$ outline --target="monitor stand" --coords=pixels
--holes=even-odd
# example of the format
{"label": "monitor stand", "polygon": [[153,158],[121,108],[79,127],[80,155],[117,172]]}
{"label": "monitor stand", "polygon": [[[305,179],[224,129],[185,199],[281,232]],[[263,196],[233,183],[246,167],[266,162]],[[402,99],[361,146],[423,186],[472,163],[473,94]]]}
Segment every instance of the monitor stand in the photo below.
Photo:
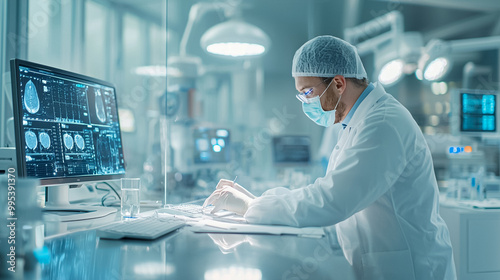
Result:
{"label": "monitor stand", "polygon": [[46,186],[46,199],[45,206],[42,210],[47,213],[53,214],[58,216],[58,221],[62,222],[79,221],[100,218],[117,212],[117,209],[109,207],[97,206],[92,206],[73,204],[69,204],[69,185],[61,185],[57,186]]}

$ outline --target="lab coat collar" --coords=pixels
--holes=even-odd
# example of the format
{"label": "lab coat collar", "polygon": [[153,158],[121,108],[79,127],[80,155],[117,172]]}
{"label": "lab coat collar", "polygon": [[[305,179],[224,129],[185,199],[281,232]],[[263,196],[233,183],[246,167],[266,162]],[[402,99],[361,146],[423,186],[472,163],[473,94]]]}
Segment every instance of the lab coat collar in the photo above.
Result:
{"label": "lab coat collar", "polygon": [[375,87],[366,97],[361,103],[355,112],[348,124],[347,127],[348,128],[356,126],[361,120],[363,120],[366,115],[371,107],[381,98],[386,94],[386,92],[382,85],[378,82],[377,82],[373,84],[375,85]]}

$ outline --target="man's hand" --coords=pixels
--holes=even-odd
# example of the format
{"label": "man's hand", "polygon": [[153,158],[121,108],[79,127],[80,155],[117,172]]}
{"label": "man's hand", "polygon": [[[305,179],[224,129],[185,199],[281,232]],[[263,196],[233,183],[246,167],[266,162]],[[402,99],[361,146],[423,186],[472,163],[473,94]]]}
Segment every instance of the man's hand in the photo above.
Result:
{"label": "man's hand", "polygon": [[224,179],[221,179],[218,184],[217,183],[216,189],[221,189],[226,186],[228,186],[232,187],[252,199],[256,198],[255,196],[243,187],[237,183],[235,183],[232,181]]}
{"label": "man's hand", "polygon": [[211,204],[214,205],[214,209],[210,212],[213,214],[223,209],[236,213],[243,216],[246,212],[249,206],[249,204],[253,199],[245,194],[230,186],[227,185],[217,189],[204,201],[203,208]]}

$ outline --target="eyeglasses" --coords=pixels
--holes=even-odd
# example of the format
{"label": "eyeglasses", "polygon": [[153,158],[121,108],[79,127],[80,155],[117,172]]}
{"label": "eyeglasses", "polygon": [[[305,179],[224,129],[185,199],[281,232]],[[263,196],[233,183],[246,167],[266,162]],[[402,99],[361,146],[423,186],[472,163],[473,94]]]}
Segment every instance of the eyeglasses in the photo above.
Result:
{"label": "eyeglasses", "polygon": [[310,88],[304,92],[300,92],[297,94],[296,95],[297,99],[303,103],[309,103],[309,98],[308,96],[312,94],[314,88],[321,84],[322,83],[326,82],[329,79],[327,78],[326,78],[314,86]]}

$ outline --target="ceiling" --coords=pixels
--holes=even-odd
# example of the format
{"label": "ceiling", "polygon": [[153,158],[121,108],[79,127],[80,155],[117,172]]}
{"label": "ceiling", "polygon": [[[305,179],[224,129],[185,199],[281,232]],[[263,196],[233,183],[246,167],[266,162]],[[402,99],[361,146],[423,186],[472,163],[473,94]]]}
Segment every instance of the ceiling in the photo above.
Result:
{"label": "ceiling", "polygon": [[[343,29],[350,25],[354,25],[371,20],[392,10],[399,10],[404,16],[405,31],[421,31],[426,39],[437,36],[447,40],[480,37],[493,35],[500,35],[500,25],[498,20],[500,11],[500,0],[477,0],[473,1],[465,0],[422,0],[418,1],[410,0],[391,1],[375,0],[351,0],[347,1],[333,0],[245,0],[242,14],[245,20],[263,29],[271,37],[272,45],[263,62],[266,73],[289,73],[293,54],[298,47],[310,38],[319,35],[327,34],[342,37]],[[191,5],[201,1],[189,0],[110,0],[118,4],[133,8],[155,19],[160,19],[167,22],[167,27],[172,33],[170,37],[169,50],[170,55],[178,52],[178,42],[184,30]],[[221,13],[213,12],[208,12],[196,21],[189,40],[187,50],[189,54],[201,57],[204,64],[221,64],[220,59],[211,57],[203,52],[199,44],[199,39],[208,28],[222,21],[224,17]],[[206,0],[203,2],[221,2],[214,0]],[[239,0],[225,0],[235,3]],[[457,30],[460,23],[463,28]]]}
{"label": "ceiling", "polygon": [[166,9],[168,0],[139,0],[141,1],[135,0],[106,0],[117,6],[121,6],[125,8],[132,9],[136,12],[155,22],[161,22],[164,27],[166,20]]}

